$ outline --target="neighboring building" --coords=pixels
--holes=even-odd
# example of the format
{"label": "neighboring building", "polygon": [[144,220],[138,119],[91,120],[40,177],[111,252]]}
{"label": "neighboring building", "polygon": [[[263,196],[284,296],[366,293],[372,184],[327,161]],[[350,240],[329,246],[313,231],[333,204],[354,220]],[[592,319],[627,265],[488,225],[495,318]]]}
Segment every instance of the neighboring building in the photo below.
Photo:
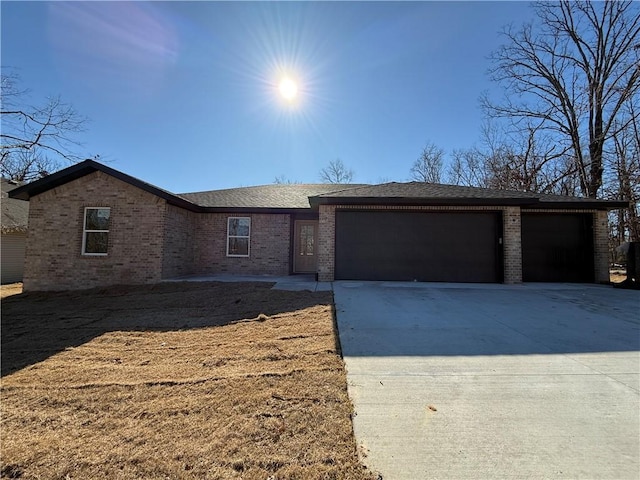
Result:
{"label": "neighboring building", "polygon": [[1,179],[1,211],[0,268],[1,284],[23,281],[23,276],[27,230],[29,203],[22,200],[8,198],[8,192],[20,186],[17,182]]}
{"label": "neighboring building", "polygon": [[322,282],[336,279],[519,283],[523,281],[580,282],[608,282],[607,245],[607,211],[628,205],[624,202],[412,182],[375,185],[270,185],[175,195],[96,162],[88,160],[12,191],[11,197],[30,201],[29,230],[24,281],[24,290],[76,289],[113,284],[153,283],[165,278],[222,273],[273,275],[315,273]]}

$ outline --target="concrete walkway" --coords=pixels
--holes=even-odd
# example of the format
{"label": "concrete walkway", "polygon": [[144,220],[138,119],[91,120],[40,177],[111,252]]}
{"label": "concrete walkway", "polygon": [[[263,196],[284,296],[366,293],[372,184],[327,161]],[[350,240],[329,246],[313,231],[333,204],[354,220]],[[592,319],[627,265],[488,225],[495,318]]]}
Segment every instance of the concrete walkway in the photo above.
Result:
{"label": "concrete walkway", "polygon": [[363,282],[334,282],[334,292],[341,343],[348,374],[349,394],[355,406],[354,430],[366,463],[386,480],[403,479],[438,479],[561,478],[640,479],[640,293],[603,286],[532,284],[514,286]]}
{"label": "concrete walkway", "polygon": [[191,276],[179,277],[163,280],[173,282],[179,281],[202,282],[208,281],[227,282],[271,282],[275,283],[273,289],[280,290],[289,290],[294,291],[309,290],[313,292],[320,291],[331,291],[332,287],[331,282],[319,282],[315,280],[315,275],[296,275],[282,276],[260,275],[244,275],[222,274],[216,274],[205,276]]}

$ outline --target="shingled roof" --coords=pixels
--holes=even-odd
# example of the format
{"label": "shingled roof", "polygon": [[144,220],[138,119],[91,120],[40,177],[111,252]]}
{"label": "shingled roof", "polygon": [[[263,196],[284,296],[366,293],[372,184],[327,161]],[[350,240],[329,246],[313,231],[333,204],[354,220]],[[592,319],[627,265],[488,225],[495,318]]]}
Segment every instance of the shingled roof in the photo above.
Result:
{"label": "shingled roof", "polygon": [[88,159],[43,178],[17,188],[11,192],[11,198],[25,200],[59,186],[97,171],[105,173],[164,199],[170,204],[196,212],[237,211],[255,210],[281,212],[310,208],[309,198],[322,193],[342,191],[346,189],[364,186],[360,184],[355,185],[319,184],[278,184],[189,193],[177,195],[95,161]]}
{"label": "shingled roof", "polygon": [[29,203],[24,201],[7,197],[9,192],[19,187],[19,184],[2,178],[1,183],[1,232],[4,234],[8,233],[25,232],[27,231]]}
{"label": "shingled roof", "polygon": [[177,195],[94,161],[87,160],[11,191],[10,197],[24,200],[81,177],[97,171],[103,172],[166,200],[170,204],[196,212],[217,212],[258,211],[280,213],[291,211],[314,209],[320,204],[401,205],[431,205],[435,206],[456,205],[484,205],[488,206],[515,205],[524,207],[610,209],[628,207],[628,202],[539,194],[535,193],[417,182],[401,183],[394,182],[377,185],[351,184],[277,184],[188,193]]}
{"label": "shingled roof", "polygon": [[310,203],[314,207],[321,204],[350,204],[423,205],[517,205],[525,207],[530,206],[557,208],[565,207],[578,208],[594,208],[598,209],[628,207],[628,202],[534,193],[509,190],[490,189],[486,188],[416,182],[401,183],[391,182],[378,185],[370,185],[354,188],[347,191],[322,193],[311,199]]}
{"label": "shingled roof", "polygon": [[181,197],[202,207],[209,208],[260,208],[283,209],[310,209],[309,198],[327,193],[344,194],[351,189],[364,186],[360,184],[273,184],[269,185],[243,187],[237,188],[180,194]]}

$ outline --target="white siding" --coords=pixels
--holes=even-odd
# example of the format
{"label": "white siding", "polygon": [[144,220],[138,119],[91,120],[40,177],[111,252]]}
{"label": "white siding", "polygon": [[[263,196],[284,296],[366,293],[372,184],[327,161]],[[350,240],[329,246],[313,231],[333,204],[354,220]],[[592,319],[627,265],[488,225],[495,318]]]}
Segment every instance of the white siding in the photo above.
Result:
{"label": "white siding", "polygon": [[26,233],[10,233],[6,234],[2,234],[0,242],[0,256],[1,264],[0,268],[2,284],[22,281],[23,275],[25,252],[25,247]]}

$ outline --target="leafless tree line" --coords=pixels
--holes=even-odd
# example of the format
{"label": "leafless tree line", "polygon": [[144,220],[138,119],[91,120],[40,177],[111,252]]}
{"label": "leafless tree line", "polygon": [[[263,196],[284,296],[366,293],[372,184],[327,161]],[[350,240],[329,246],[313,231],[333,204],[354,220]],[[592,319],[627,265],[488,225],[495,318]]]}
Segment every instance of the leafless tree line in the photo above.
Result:
{"label": "leafless tree line", "polygon": [[[537,126],[508,133],[487,124],[483,130],[479,145],[466,149],[456,149],[450,152],[447,163],[445,151],[430,141],[411,167],[410,174],[412,180],[434,183],[442,183],[498,189],[577,196],[584,196],[580,173],[569,147],[561,146]],[[630,122],[627,128],[617,130],[605,144],[602,154],[603,176],[598,198],[629,201],[631,207],[614,212],[611,219],[612,243],[616,245],[629,240],[640,241],[640,126],[638,122]]]}
{"label": "leafless tree line", "polygon": [[79,161],[81,157],[76,153],[80,145],[75,139],[76,135],[83,131],[87,119],[76,112],[73,107],[61,101],[59,97],[50,98],[41,106],[28,106],[28,91],[19,88],[19,79],[17,75],[3,72],[1,76],[0,95],[0,117],[1,121],[0,140],[0,173],[3,178],[19,181],[30,181],[44,176],[60,168],[61,164]]}
{"label": "leafless tree line", "polygon": [[491,55],[491,78],[503,87],[504,98],[496,100],[485,94],[481,100],[487,119],[479,147],[452,151],[448,171],[443,170],[443,152],[430,142],[411,168],[412,179],[431,182],[442,177],[449,183],[484,187],[624,200],[631,202],[631,207],[618,213],[613,230],[619,243],[625,239],[640,240],[638,213],[640,205],[640,140],[638,136],[640,113],[640,4],[626,0],[597,2],[563,0],[559,2],[541,2],[534,5],[535,21],[518,29],[511,26],[503,31],[505,44]]}

